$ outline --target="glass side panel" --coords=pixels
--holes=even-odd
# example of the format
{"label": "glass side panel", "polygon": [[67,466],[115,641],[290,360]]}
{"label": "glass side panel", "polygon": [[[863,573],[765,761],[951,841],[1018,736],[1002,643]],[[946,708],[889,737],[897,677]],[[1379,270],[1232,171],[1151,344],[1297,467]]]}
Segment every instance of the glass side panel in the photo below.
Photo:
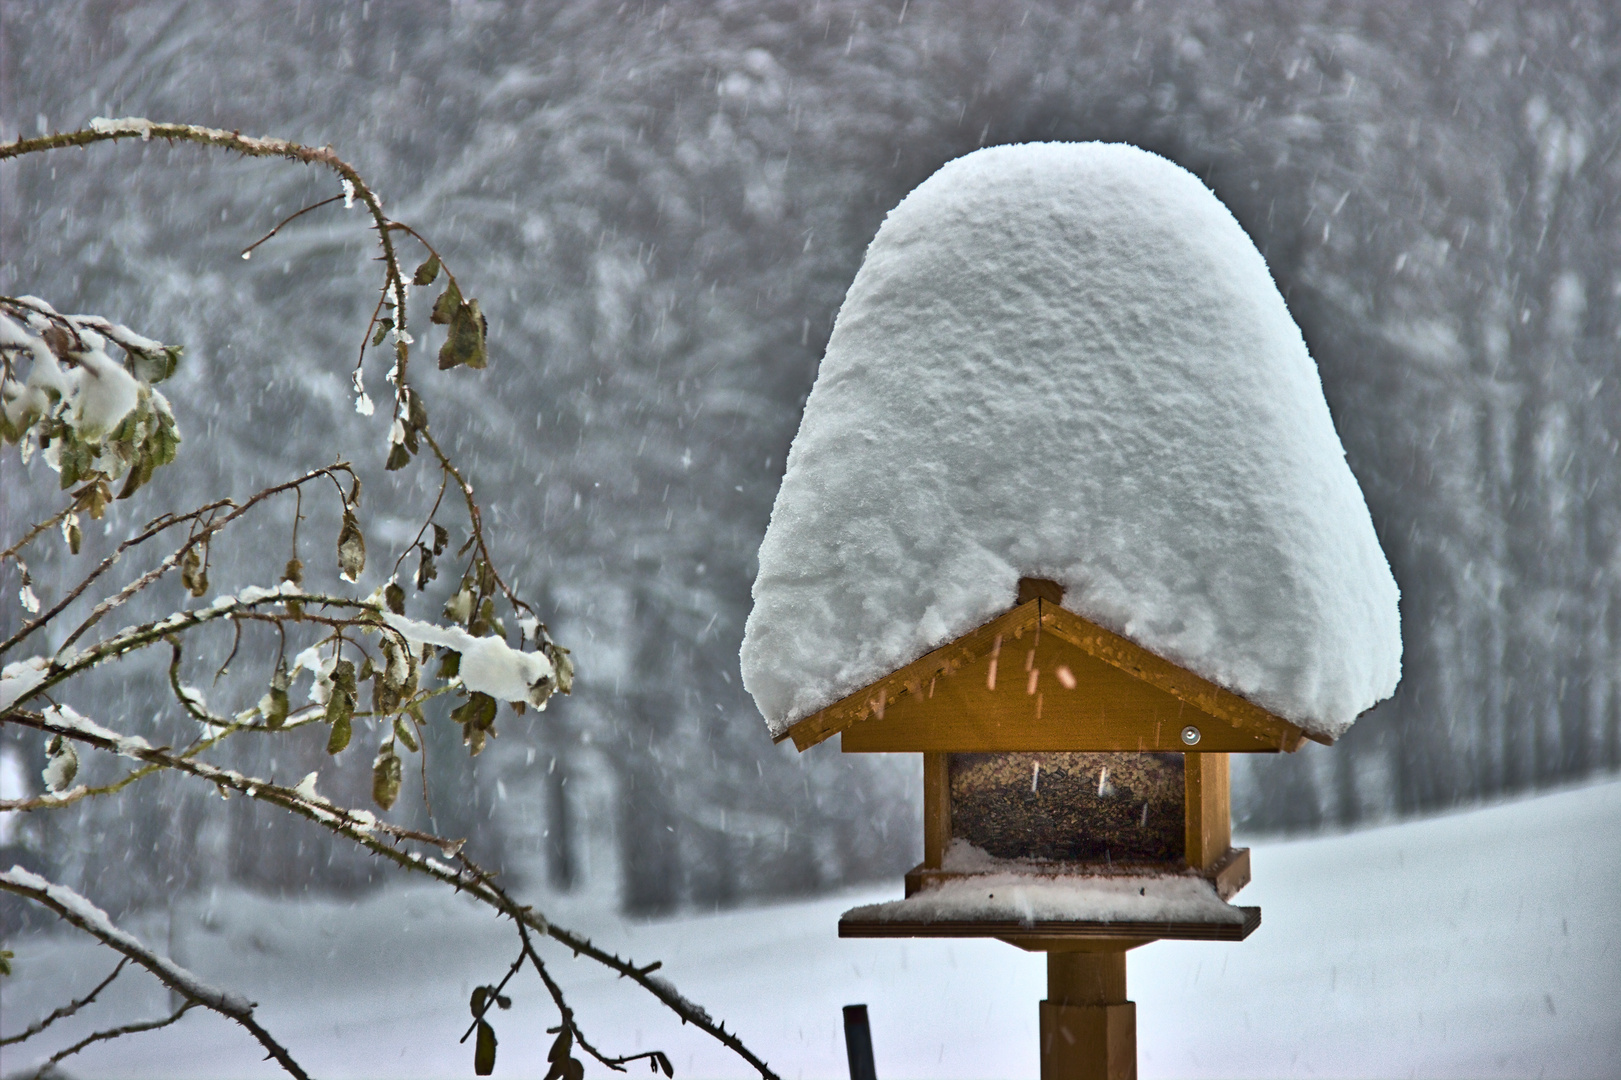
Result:
{"label": "glass side panel", "polygon": [[1177,753],[1120,753],[1054,752],[1046,753],[961,753],[950,755],[951,834],[998,858],[1072,862],[1174,862],[1184,857],[1184,755]]}

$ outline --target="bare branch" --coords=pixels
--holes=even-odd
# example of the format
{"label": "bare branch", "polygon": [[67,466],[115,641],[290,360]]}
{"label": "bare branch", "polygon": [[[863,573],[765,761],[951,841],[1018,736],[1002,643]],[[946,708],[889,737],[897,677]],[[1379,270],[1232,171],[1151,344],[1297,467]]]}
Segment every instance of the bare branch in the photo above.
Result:
{"label": "bare branch", "polygon": [[252,252],[279,233],[281,229],[302,215],[341,200],[344,196],[339,194],[304,207],[285,218],[259,239],[246,247],[241,253],[244,259],[249,258]]}
{"label": "bare branch", "polygon": [[159,1029],[174,1024],[199,1003],[193,1001],[187,1001],[169,1017],[157,1020],[137,1022],[96,1032],[51,1056],[33,1075],[33,1080],[43,1080],[57,1063],[97,1042],[109,1040],[132,1034]]}
{"label": "bare branch", "polygon": [[[627,1071],[624,1066],[632,1061],[663,1057],[662,1053],[656,1050],[615,1057],[606,1056],[587,1040],[579,1026],[572,1009],[567,1005],[561,987],[557,984],[534,948],[528,929],[520,920],[517,924],[523,944],[520,960],[528,958],[551,996],[560,1013],[560,1023],[570,1031],[575,1043],[606,1067],[619,1072]],[[762,1067],[762,1075],[769,1075]]]}
{"label": "bare branch", "polygon": [[17,1035],[0,1038],[0,1046],[12,1045],[23,1042],[48,1028],[57,1021],[72,1015],[84,1007],[94,1002],[100,993],[115,980],[129,961],[125,956],[108,976],[87,995],[55,1010],[46,1017],[32,1024],[25,1030]]}
{"label": "bare branch", "polygon": [[472,486],[428,431],[424,429],[419,435],[434,452],[443,470],[454,478],[468,511],[470,527],[480,556],[489,567],[496,584],[515,610],[520,610],[534,616],[535,612],[528,604],[522,601],[500,576],[486,544],[483,528],[481,511],[475,499]]}
{"label": "bare branch", "polygon": [[17,558],[20,552],[38,536],[57,525],[78,507],[80,501],[75,499],[64,506],[52,516],[34,525],[11,547],[0,553],[0,561]]}
{"label": "bare branch", "polygon": [[[232,1019],[248,1030],[285,1070],[300,1080],[308,1080],[308,1076],[289,1054],[253,1017],[254,1004],[239,995],[213,987],[167,958],[159,955],[128,933],[114,926],[103,911],[72,890],[16,866],[0,875],[0,889],[25,897],[53,910],[61,918],[137,963],[186,1000],[189,1005],[201,1005]],[[167,1022],[178,1019],[178,1013]]]}
{"label": "bare branch", "polygon": [[338,157],[329,147],[314,148],[278,138],[244,136],[237,132],[184,124],[156,123],[143,118],[95,119],[88,128],[0,144],[0,160],[72,146],[85,146],[102,141],[135,138],[145,142],[155,138],[221,147],[254,157],[279,157],[300,163],[324,165],[352,185],[355,197],[364,202],[373,219],[403,324],[406,294],[381,201],[352,166]]}

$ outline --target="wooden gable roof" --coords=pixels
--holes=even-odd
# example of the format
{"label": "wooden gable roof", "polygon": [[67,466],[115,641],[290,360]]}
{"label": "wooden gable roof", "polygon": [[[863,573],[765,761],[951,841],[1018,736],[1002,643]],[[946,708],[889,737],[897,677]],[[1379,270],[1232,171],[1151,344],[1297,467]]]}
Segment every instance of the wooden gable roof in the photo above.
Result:
{"label": "wooden gable roof", "polygon": [[[1062,596],[1053,582],[1021,581],[1021,602],[1007,613],[791,726],[777,741],[790,737],[801,752],[841,732],[845,752],[1130,751],[1273,752],[1296,750],[1305,738],[1329,742],[1065,609],[1056,602]],[[1189,744],[1181,734],[1190,725],[1198,729],[1198,742]]]}

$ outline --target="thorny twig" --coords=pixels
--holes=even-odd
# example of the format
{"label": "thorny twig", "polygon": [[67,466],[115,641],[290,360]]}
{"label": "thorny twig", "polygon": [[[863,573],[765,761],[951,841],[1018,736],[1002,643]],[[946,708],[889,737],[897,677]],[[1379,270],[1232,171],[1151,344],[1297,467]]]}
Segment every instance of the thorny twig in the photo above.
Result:
{"label": "thorny twig", "polygon": [[[71,146],[84,146],[103,141],[136,138],[146,142],[154,138],[216,146],[254,157],[277,157],[306,164],[324,165],[347,182],[346,195],[352,187],[353,197],[362,201],[373,219],[385,265],[385,293],[393,292],[399,329],[405,329],[406,288],[390,233],[390,221],[383,211],[381,201],[356,170],[329,147],[314,148],[278,138],[245,136],[237,132],[186,124],[155,123],[141,118],[93,120],[90,128],[18,140],[0,145],[0,160]],[[408,352],[402,340],[396,350],[396,379],[404,384]]]}
{"label": "thorny twig", "polygon": [[121,959],[113,971],[86,996],[72,1001],[67,1005],[59,1007],[46,1017],[32,1024],[22,1032],[16,1035],[0,1038],[0,1046],[12,1045],[23,1042],[44,1031],[57,1021],[70,1016],[86,1006],[94,1002],[101,992],[115,980],[129,961],[127,957]]}
{"label": "thorny twig", "polygon": [[[125,551],[141,544],[176,524],[196,519],[226,504],[230,500],[220,500],[183,515],[176,516],[168,515],[148,525],[145,530],[123,543],[53,607],[26,624],[0,645],[0,656],[4,654],[39,628],[45,625],[76,599],[91,584],[120,560]],[[98,604],[98,614],[76,633],[75,637],[116,604],[111,601],[103,601],[104,608]],[[23,543],[37,535],[36,530]]]}
{"label": "thorny twig", "polygon": [[0,553],[0,561],[17,558],[19,552],[37,537],[60,523],[71,513],[75,512],[81,501],[76,498],[64,506],[52,516],[34,525],[11,547]]}
{"label": "thorny twig", "polygon": [[521,611],[535,617],[533,609],[518,597],[500,576],[487,547],[483,531],[481,511],[475,499],[472,486],[464,477],[430,433],[425,430],[420,433],[423,440],[433,451],[440,463],[443,470],[454,478],[462,495],[469,514],[470,526],[480,557],[489,568],[493,579],[515,611]]}
{"label": "thorny twig", "polygon": [[229,499],[216,500],[183,515],[167,515],[150,524],[141,532],[125,541],[50,609],[24,625],[0,645],[1,657],[63,611],[95,581],[120,561],[125,552],[144,543],[177,524],[199,521],[222,509],[232,508],[224,517],[211,518],[179,548],[156,567],[137,578],[111,597],[98,603],[84,622],[65,639],[58,651],[60,655],[109,612],[122,604],[180,564],[186,553],[202,544],[264,500],[323,476],[336,480],[335,473],[341,472],[353,479],[353,470],[345,461],[311,471],[293,480],[264,489],[240,505]]}
{"label": "thorny twig", "polygon": [[[146,764],[129,772],[114,782],[99,787],[88,787],[81,785],[60,793],[46,793],[36,796],[11,800],[0,800],[0,812],[58,808],[89,798],[115,794],[134,783],[163,770],[164,766],[157,764]],[[249,730],[267,730],[260,725],[231,723],[219,724],[222,729],[212,736],[195,741],[179,754],[183,758],[193,758],[240,731]],[[321,715],[318,707],[300,716],[291,716],[280,730],[288,730],[315,722]]]}
{"label": "thorny twig", "polygon": [[149,747],[143,740],[105,733],[30,710],[15,709],[0,715],[0,723],[14,723],[198,777],[223,790],[228,789],[279,806],[348,839],[399,866],[451,886],[536,931],[552,938],[578,955],[584,955],[641,986],[688,1023],[716,1039],[758,1070],[763,1080],[779,1080],[767,1064],[700,1007],[685,998],[666,981],[652,977],[655,965],[638,965],[597,947],[588,939],[556,925],[529,906],[517,903],[483,870],[462,854],[460,869],[397,846],[400,841],[413,841],[437,848],[447,857],[458,857],[462,843],[381,822],[369,813],[345,809],[318,796],[309,798],[296,790],[174,755],[165,749]]}
{"label": "thorny twig", "polygon": [[[552,977],[535,949],[527,926],[521,921],[516,922],[522,942],[521,960],[528,957],[560,1013],[560,1024],[571,1032],[573,1041],[603,1065],[618,1072],[626,1072],[625,1065],[636,1060],[664,1058],[660,1051],[649,1051],[609,1058],[587,1040],[579,1027],[572,1010],[567,1004],[561,988]],[[645,976],[662,965],[656,963],[641,969]]]}
{"label": "thorny twig", "polygon": [[187,1001],[169,1016],[158,1020],[136,1022],[96,1032],[52,1055],[33,1075],[33,1080],[43,1080],[49,1075],[56,1064],[97,1042],[114,1039],[127,1035],[160,1029],[172,1025],[199,1004],[194,1001]]}
{"label": "thorny twig", "polygon": [[165,1028],[198,1006],[195,1001],[188,1001],[161,1020],[141,1020],[101,1031],[85,1036],[76,1043],[51,1055],[34,1073],[34,1080],[43,1080],[50,1075],[53,1066],[67,1057],[72,1057],[87,1046],[128,1035],[137,1035],[143,1031],[155,1031],[159,1028]]}
{"label": "thorny twig", "polygon": [[[205,513],[210,514],[226,507],[233,507],[230,513],[218,518],[210,517],[203,528],[193,533],[183,545],[157,566],[123,588],[118,594],[96,605],[89,617],[66,638],[58,653],[64,651],[110,610],[121,605],[181,563],[187,553],[200,545],[206,546],[214,536],[261,502],[290,489],[300,492],[304,484],[323,476],[338,484],[336,473],[341,472],[353,479],[355,474],[349,464],[341,461],[329,466],[313,470],[298,478],[264,489],[239,506],[233,500],[225,499],[193,512],[177,520],[196,520]],[[83,589],[82,585],[62,601],[69,602]]]}
{"label": "thorny twig", "polygon": [[[437,253],[417,231],[385,216],[380,200],[355,169],[328,148],[313,148],[277,138],[258,138],[195,125],[156,123],[143,119],[95,120],[89,129],[19,140],[0,145],[0,160],[60,148],[126,138],[178,140],[223,147],[249,156],[280,157],[308,164],[322,164],[336,172],[370,211],[381,248],[385,271],[384,298],[392,292],[397,330],[395,376],[397,407],[404,412],[410,391],[406,383],[408,343],[405,281],[391,235],[394,230],[407,232],[437,257]],[[465,500],[479,553],[511,607],[536,618],[534,610],[517,596],[497,572],[483,533],[482,518],[469,483],[425,429],[419,433],[432,448],[442,468],[454,476]],[[0,647],[0,655],[58,612],[63,603],[50,613],[34,621]],[[380,302],[362,340],[368,340],[382,306]],[[454,275],[444,266],[447,277],[454,284]]]}
{"label": "thorny twig", "polygon": [[[308,1080],[307,1074],[290,1055],[253,1017],[254,1003],[207,985],[171,960],[160,956],[131,935],[114,927],[99,910],[86,911],[83,899],[73,892],[30,873],[14,868],[0,875],[0,889],[32,900],[52,910],[61,918],[117,951],[147,970],[191,1005],[200,1005],[225,1016],[247,1029],[285,1070],[300,1080]],[[167,1023],[179,1018],[177,1013]]]}
{"label": "thorny twig", "polygon": [[[346,597],[296,592],[270,592],[253,599],[226,596],[207,607],[176,612],[161,620],[128,628],[80,652],[68,654],[60,651],[48,662],[43,680],[15,703],[22,703],[89,669],[203,624],[223,618],[248,617],[257,606],[293,602],[355,609],[380,614],[383,609],[375,603]],[[304,620],[323,621],[305,613]]]}
{"label": "thorny twig", "polygon": [[344,195],[335,195],[304,207],[285,218],[264,235],[242,250],[241,254],[244,259],[249,258],[254,250],[278,234],[281,229],[299,217],[305,214],[343,199]]}

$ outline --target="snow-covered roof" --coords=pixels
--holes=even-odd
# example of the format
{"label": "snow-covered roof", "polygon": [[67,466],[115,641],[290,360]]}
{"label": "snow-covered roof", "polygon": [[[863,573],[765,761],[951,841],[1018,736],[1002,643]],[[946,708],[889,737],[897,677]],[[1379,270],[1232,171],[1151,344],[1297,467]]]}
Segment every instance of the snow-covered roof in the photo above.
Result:
{"label": "snow-covered roof", "polygon": [[762,548],[741,654],[743,678],[774,734],[1009,609],[1021,577],[1050,578],[1065,587],[1063,606],[1317,734],[1337,737],[1400,680],[1399,595],[1326,405],[1317,370],[1261,256],[1234,217],[1196,177],[1167,160],[1128,145],[1051,143],[987,148],[947,164],[905,198],[885,219],[843,304],[796,437]]}

